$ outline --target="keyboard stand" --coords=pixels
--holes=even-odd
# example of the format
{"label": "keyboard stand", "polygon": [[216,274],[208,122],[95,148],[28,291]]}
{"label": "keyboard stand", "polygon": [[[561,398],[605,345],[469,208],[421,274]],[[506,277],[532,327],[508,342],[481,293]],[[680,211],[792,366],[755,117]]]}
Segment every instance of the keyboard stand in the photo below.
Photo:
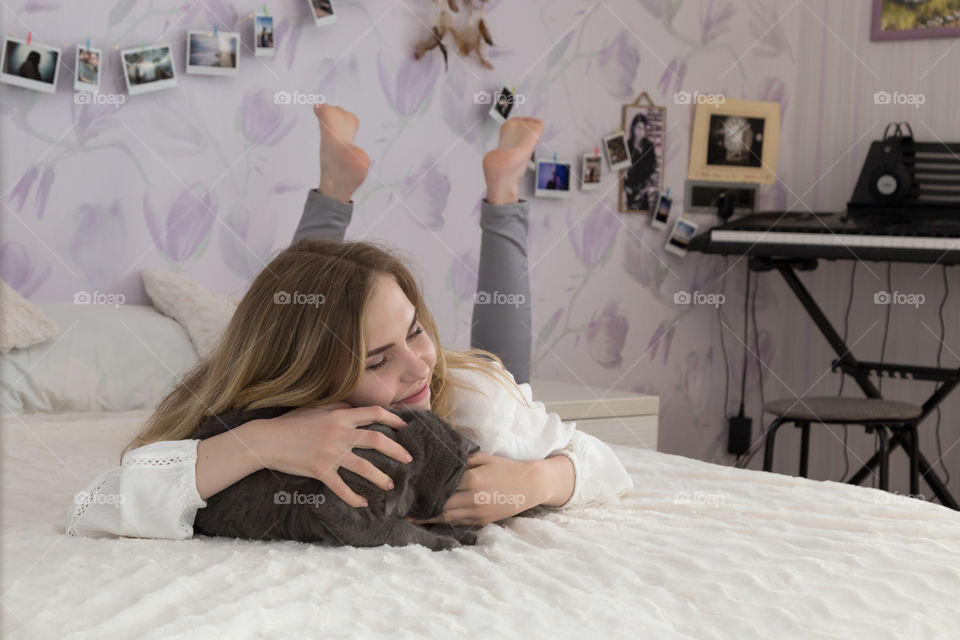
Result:
{"label": "keyboard stand", "polygon": [[[871,373],[881,376],[885,373],[893,377],[940,382],[935,391],[922,405],[922,413],[918,423],[927,418],[936,408],[960,383],[960,369],[952,369],[858,361],[796,274],[795,268],[804,271],[814,270],[818,264],[816,259],[775,258],[755,256],[749,258],[749,268],[757,272],[778,270],[838,357],[832,364],[832,368],[852,377],[868,398],[883,398],[870,377]],[[936,474],[922,452],[918,450],[920,477],[929,485],[941,504],[955,510],[960,510],[960,506]],[[880,455],[878,451],[851,477],[850,484],[860,484],[879,463]],[[907,448],[906,437],[898,431],[889,441],[890,454],[898,447]]]}

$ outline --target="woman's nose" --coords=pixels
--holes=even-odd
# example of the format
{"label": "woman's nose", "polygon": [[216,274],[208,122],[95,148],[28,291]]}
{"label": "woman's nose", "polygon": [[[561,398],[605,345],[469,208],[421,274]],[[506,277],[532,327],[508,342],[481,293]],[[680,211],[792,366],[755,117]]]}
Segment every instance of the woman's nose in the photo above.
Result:
{"label": "woman's nose", "polygon": [[430,372],[430,366],[424,360],[420,351],[415,349],[407,349],[407,356],[408,366],[406,370],[409,378],[413,380],[423,380]]}

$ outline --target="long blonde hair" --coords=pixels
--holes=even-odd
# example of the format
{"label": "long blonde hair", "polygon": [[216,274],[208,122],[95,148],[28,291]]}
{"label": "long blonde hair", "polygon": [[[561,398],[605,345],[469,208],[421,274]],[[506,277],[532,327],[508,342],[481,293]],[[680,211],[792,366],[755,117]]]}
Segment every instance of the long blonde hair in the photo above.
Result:
{"label": "long blonde hair", "polygon": [[419,322],[437,347],[437,358],[430,384],[432,410],[448,422],[454,410],[452,388],[466,386],[447,376],[448,367],[480,370],[521,394],[496,355],[480,349],[456,351],[441,349],[435,321],[428,310],[413,275],[401,260],[374,244],[362,242],[347,243],[304,238],[278,254],[255,278],[233,315],[215,350],[188,372],[152,413],[143,430],[125,447],[124,452],[156,441],[188,439],[206,418],[231,410],[250,410],[268,407],[315,407],[344,401],[356,386],[364,370],[366,349],[362,329],[363,312],[378,274],[392,277],[418,312]]}

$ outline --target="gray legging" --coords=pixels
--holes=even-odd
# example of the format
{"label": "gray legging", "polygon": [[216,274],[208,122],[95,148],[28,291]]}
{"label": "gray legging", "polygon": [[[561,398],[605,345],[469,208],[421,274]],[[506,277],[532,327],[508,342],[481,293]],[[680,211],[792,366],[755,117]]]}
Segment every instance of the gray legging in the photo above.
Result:
{"label": "gray legging", "polygon": [[[526,243],[529,203],[523,201],[513,204],[495,206],[483,201],[481,208],[481,246],[477,289],[479,294],[474,301],[471,346],[487,350],[499,356],[518,383],[529,382],[532,337],[530,297]],[[346,204],[323,196],[312,189],[308,194],[301,219],[293,238],[293,243],[306,237],[342,241],[352,216],[353,203]]]}

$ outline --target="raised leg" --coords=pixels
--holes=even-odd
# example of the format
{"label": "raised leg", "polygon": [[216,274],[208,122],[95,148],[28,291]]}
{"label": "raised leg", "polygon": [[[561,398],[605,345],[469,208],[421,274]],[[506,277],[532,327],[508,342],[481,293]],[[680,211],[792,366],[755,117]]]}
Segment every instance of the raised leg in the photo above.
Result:
{"label": "raised leg", "polygon": [[481,248],[477,294],[473,310],[472,347],[489,350],[499,356],[518,382],[529,382],[532,337],[531,300],[528,269],[526,240],[529,203],[519,201],[519,181],[525,174],[528,160],[543,129],[543,121],[531,118],[513,118],[501,125],[498,148],[488,153],[482,161],[487,190],[486,198],[481,206]]}
{"label": "raised leg", "polygon": [[309,191],[300,222],[293,238],[293,242],[306,238],[315,238],[342,241],[353,212],[352,195],[367,176],[370,162],[368,155],[353,143],[358,129],[358,121],[355,115],[341,108],[325,104],[315,106],[314,111],[318,121],[321,139],[320,148],[320,180],[318,188]]}

